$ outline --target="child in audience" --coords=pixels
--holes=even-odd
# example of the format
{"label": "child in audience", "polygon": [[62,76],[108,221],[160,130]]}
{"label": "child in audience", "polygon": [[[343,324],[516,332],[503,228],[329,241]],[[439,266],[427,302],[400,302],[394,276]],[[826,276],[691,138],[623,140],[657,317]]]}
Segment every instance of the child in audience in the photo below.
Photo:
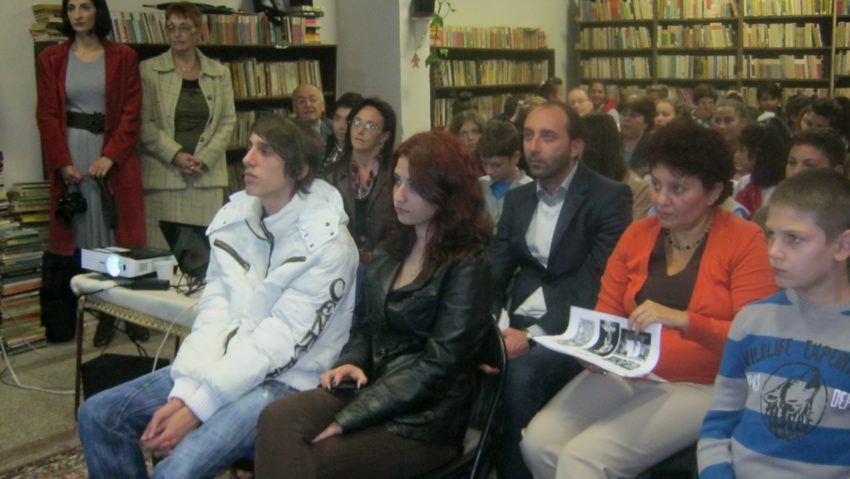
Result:
{"label": "child in audience", "polygon": [[850,354],[850,293],[846,264],[850,251],[850,181],[829,168],[802,172],[780,184],[771,200],[767,222],[770,261],[778,284],[785,290],[744,308],[732,324],[716,381],[714,400],[704,421],[698,446],[698,460],[701,478],[845,478],[850,476],[850,452],[844,439],[850,429],[850,377],[847,373]]}
{"label": "child in audience", "polygon": [[478,146],[481,163],[486,174],[478,179],[485,202],[486,209],[492,221],[494,232],[501,215],[504,197],[508,190],[533,181],[517,166],[521,158],[521,143],[519,134],[512,123],[505,121],[491,122],[486,126]]}
{"label": "child in audience", "polygon": [[748,125],[742,131],[734,157],[736,169],[743,175],[738,184],[738,190],[735,196],[736,201],[745,207],[753,215],[762,205],[768,203],[775,187],[785,176],[785,167],[790,145],[790,137],[789,133],[781,120],[777,118],[768,118],[767,120]]}
{"label": "child in audience", "polygon": [[844,172],[844,165],[847,155],[847,150],[839,133],[835,130],[828,128],[813,128],[793,134],[791,141],[792,145],[788,155],[785,177],[790,177],[806,169],[830,168],[842,173]]}

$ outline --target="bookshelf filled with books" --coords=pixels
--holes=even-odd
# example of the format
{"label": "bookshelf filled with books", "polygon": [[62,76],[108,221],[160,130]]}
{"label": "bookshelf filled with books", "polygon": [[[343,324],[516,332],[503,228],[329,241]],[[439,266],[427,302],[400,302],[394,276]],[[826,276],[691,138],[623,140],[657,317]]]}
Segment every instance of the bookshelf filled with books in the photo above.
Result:
{"label": "bookshelf filled with books", "polygon": [[[269,112],[283,113],[292,110],[291,92],[301,83],[314,84],[321,89],[329,106],[334,102],[336,94],[336,45],[319,44],[319,28],[317,21],[322,12],[310,12],[286,17],[289,21],[277,25],[264,15],[205,15],[202,30],[205,41],[199,48],[208,56],[222,62],[230,68],[238,119],[229,147],[229,157],[234,164],[244,154],[248,127],[258,114]],[[157,11],[146,12],[112,12],[114,39],[136,49],[141,61],[167,51],[164,13]],[[62,39],[51,38],[47,41],[35,41],[36,55],[44,48]],[[241,175],[231,188],[241,189]]]}
{"label": "bookshelf filled with books", "polygon": [[579,30],[578,67],[584,86],[596,80],[617,86],[660,84],[670,87],[684,100],[696,83],[709,83],[719,90],[739,90],[748,103],[755,103],[755,86],[767,80],[779,81],[786,96],[796,93],[830,94],[837,86],[850,86],[850,9],[844,3],[825,0],[786,0],[782,2],[768,2],[760,0],[621,0],[617,1],[581,0],[577,25]]}
{"label": "bookshelf filled with books", "polygon": [[501,112],[506,98],[512,94],[526,96],[534,93],[542,82],[554,75],[554,50],[548,48],[545,32],[537,28],[481,27],[445,25],[431,32],[430,41],[432,56],[439,60],[430,66],[431,104],[431,123],[434,128],[447,127],[451,120],[452,106],[461,93],[471,94],[472,100],[478,110],[490,116]]}
{"label": "bookshelf filled with books", "polygon": [[531,28],[445,26],[431,36],[431,50],[438,52],[439,61],[430,66],[431,102],[431,123],[434,128],[447,127],[451,119],[452,105],[463,91],[471,94],[473,102],[479,110],[491,115],[501,112],[504,101],[509,94],[532,95],[542,82],[554,75],[554,50],[546,48],[546,38],[543,30]]}

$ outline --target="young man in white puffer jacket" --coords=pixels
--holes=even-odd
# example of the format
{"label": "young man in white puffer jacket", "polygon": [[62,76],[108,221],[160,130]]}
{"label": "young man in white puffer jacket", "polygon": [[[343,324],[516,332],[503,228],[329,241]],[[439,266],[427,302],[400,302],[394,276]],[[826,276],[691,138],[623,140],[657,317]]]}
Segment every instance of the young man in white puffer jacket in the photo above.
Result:
{"label": "young man in white puffer jacket", "polygon": [[330,368],[347,340],[354,300],[354,280],[358,259],[357,249],[345,225],[348,221],[337,190],[320,179],[313,181],[309,166],[321,157],[321,147],[304,129],[278,116],[263,117],[252,126],[249,151],[245,157],[245,191],[234,194],[213,220],[207,231],[212,249],[206,284],[191,334],[185,339],[171,369],[165,368],[96,395],[85,402],[79,413],[79,431],[91,477],[145,477],[144,450],[164,458],[154,469],[154,477],[181,478],[210,477],[234,461],[252,454],[258,415],[265,405],[283,395],[318,386],[320,373]]}

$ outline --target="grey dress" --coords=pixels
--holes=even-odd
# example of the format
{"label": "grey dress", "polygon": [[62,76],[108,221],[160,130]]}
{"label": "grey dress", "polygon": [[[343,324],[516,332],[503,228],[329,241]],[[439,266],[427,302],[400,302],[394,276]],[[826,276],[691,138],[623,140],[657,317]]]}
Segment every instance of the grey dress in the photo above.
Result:
{"label": "grey dress", "polygon": [[[103,134],[95,134],[83,129],[67,128],[68,146],[74,167],[84,175],[84,179],[78,186],[89,206],[85,214],[75,216],[72,223],[77,248],[94,248],[114,245],[112,230],[105,227],[101,206],[100,191],[96,181],[86,173],[91,165],[102,156]],[[86,113],[105,112],[105,67],[104,54],[94,61],[86,62],[81,60],[72,53],[68,56],[65,87],[67,111]]]}

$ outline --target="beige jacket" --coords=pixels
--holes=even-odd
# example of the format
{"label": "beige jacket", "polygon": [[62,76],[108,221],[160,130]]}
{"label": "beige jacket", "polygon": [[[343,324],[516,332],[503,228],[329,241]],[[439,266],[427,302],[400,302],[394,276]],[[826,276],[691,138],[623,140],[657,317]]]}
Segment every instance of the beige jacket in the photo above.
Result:
{"label": "beige jacket", "polygon": [[200,138],[194,154],[208,166],[208,172],[198,178],[184,177],[171,162],[181,147],[174,139],[174,123],[176,107],[182,86],[182,78],[176,68],[170,51],[142,62],[140,66],[143,90],[140,150],[144,190],[159,189],[184,189],[191,183],[196,187],[223,187],[227,185],[226,151],[236,121],[236,117],[230,72],[227,67],[197,51],[201,64],[200,87],[205,96],[210,113],[206,128]]}

